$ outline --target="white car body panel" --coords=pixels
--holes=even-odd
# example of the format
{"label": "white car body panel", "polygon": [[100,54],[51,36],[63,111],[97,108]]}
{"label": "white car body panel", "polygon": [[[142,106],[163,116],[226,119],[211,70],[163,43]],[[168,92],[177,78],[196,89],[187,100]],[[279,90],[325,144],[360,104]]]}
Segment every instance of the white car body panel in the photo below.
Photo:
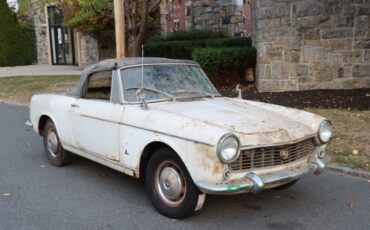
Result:
{"label": "white car body panel", "polygon": [[[317,131],[315,130],[324,118],[304,111],[269,104],[238,99],[225,98],[205,99],[183,102],[163,102],[149,104],[149,110],[144,110],[138,105],[123,105],[91,100],[77,99],[67,96],[55,95],[51,94],[34,96],[31,103],[31,121],[36,132],[39,132],[38,127],[40,116],[46,115],[52,119],[56,126],[64,148],[73,152],[78,151],[82,156],[87,154],[98,156],[99,161],[107,161],[129,170],[129,174],[139,177],[139,169],[142,152],[147,145],[153,142],[161,142],[171,147],[182,159],[194,181],[218,181],[227,166],[218,161],[216,154],[216,146],[219,139],[227,133],[232,132],[237,133],[243,147],[286,143],[295,140],[314,135]],[[80,107],[72,107],[72,103]],[[300,120],[306,121],[303,125]]]}
{"label": "white car body panel", "polygon": [[121,122],[124,109],[124,106],[118,104],[114,104],[108,101],[99,101],[83,99],[76,99],[72,104],[69,111],[72,129],[70,135],[72,135],[74,140],[73,145],[77,148],[103,156],[114,161],[120,161],[119,138],[120,140],[119,123]]}
{"label": "white car body panel", "polygon": [[[269,183],[264,187],[269,188],[288,182],[283,180],[289,174],[291,179],[323,169],[326,165],[318,157],[319,153],[325,150],[326,145],[317,142],[317,133],[320,125],[326,118],[304,111],[270,104],[235,98],[217,97],[210,97],[175,100],[148,103],[148,108],[144,108],[140,103],[128,103],[123,100],[119,103],[92,99],[83,99],[65,95],[46,94],[32,96],[30,107],[30,119],[36,133],[42,135],[42,123],[45,117],[53,121],[57,129],[60,141],[64,149],[129,175],[137,178],[141,177],[141,164],[146,147],[154,143],[160,143],[169,147],[179,156],[186,167],[195,184],[202,191],[206,193],[224,193],[229,191],[239,191],[242,184],[247,192],[255,189],[256,183],[253,179],[254,174],[260,175]],[[240,141],[242,150],[267,146],[275,146],[291,144],[306,139],[316,139],[315,150],[311,154],[293,162],[275,166],[258,168],[239,172],[233,172],[227,180],[223,177],[225,172],[230,171],[229,165],[221,162],[217,156],[217,144],[222,137],[231,133],[236,135]],[[121,98],[123,94],[122,85],[119,81]],[[238,190],[232,189],[237,182]],[[277,173],[279,177],[272,177]]]}

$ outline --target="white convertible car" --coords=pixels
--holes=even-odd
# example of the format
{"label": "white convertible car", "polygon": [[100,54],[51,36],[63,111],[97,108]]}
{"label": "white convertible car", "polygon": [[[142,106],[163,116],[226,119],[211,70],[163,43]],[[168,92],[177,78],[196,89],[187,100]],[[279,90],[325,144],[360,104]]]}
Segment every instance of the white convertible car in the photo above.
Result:
{"label": "white convertible car", "polygon": [[91,66],[85,69],[79,82],[73,90],[65,95],[50,94],[36,95],[32,97],[30,108],[30,120],[35,132],[44,137],[44,146],[48,160],[55,166],[62,166],[68,163],[72,153],[89,159],[136,178],[144,178],[148,194],[154,207],[163,215],[173,218],[183,218],[202,208],[206,194],[237,194],[260,191],[264,189],[289,187],[306,174],[318,174],[323,171],[328,160],[325,149],[332,136],[332,123],[321,116],[291,108],[236,98],[228,98],[220,95],[197,63],[191,61],[154,58],[127,58],[107,60]]}

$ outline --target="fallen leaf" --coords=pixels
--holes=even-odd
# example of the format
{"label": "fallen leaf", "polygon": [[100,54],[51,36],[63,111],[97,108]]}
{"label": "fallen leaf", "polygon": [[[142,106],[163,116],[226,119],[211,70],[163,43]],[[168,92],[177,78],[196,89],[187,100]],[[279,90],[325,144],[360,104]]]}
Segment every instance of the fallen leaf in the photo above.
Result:
{"label": "fallen leaf", "polygon": [[109,174],[105,172],[98,175],[101,177],[107,177],[108,175]]}
{"label": "fallen leaf", "polygon": [[356,207],[355,201],[353,200],[352,200],[348,202],[347,205],[349,208],[353,208]]}
{"label": "fallen leaf", "polygon": [[277,199],[279,199],[281,197],[278,195],[273,196]]}

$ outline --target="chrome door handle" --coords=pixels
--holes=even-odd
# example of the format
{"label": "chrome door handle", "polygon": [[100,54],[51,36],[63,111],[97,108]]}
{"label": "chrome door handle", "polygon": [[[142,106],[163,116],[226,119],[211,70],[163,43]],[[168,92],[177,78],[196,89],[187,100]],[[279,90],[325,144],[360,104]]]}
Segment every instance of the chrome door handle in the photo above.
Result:
{"label": "chrome door handle", "polygon": [[80,108],[80,106],[76,104],[71,104],[71,107],[74,108]]}

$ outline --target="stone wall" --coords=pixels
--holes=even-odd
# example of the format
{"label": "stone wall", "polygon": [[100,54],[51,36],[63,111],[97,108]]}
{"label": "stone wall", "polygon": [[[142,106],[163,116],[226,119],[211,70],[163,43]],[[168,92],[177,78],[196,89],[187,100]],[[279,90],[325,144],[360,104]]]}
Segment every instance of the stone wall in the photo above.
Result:
{"label": "stone wall", "polygon": [[32,19],[35,31],[36,43],[37,56],[37,60],[38,64],[48,64],[49,62],[49,50],[47,34],[47,28],[45,16],[44,9],[38,2],[34,1],[32,1],[30,5],[30,7],[27,11],[27,12]]}
{"label": "stone wall", "polygon": [[[243,17],[243,5],[246,4],[247,0],[185,0],[185,26],[187,31],[195,29],[200,30],[206,30],[221,31],[226,33],[230,36],[249,36],[250,31],[246,31],[246,27],[243,21],[248,20]],[[170,2],[163,0],[160,6],[160,17],[161,35],[165,36],[169,33],[168,28],[170,11],[168,11]]]}
{"label": "stone wall", "polygon": [[253,25],[253,36],[254,44],[258,51],[257,64],[257,86],[260,91],[278,91],[326,89],[370,88],[370,0],[297,0],[293,1],[285,0],[256,0],[252,3]]}
{"label": "stone wall", "polygon": [[244,34],[245,27],[243,17],[243,0],[187,0],[186,3],[186,26],[187,30],[190,29],[205,29],[224,32],[231,36],[240,36]]}
{"label": "stone wall", "polygon": [[79,37],[80,47],[80,61],[79,66],[84,67],[99,62],[99,49],[98,40],[96,36],[85,34],[80,33]]}

